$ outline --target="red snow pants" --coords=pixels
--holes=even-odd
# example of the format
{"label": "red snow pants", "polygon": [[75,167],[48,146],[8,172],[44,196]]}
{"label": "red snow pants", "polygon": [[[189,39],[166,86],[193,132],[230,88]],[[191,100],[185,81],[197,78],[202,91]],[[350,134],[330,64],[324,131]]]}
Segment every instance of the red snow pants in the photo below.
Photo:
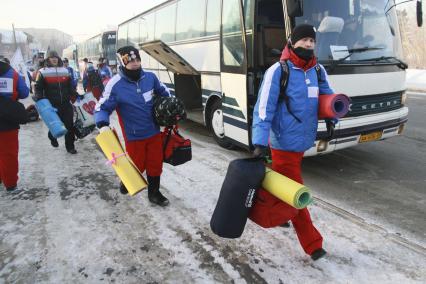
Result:
{"label": "red snow pants", "polygon": [[160,133],[158,134],[146,139],[133,141],[129,141],[125,140],[126,151],[130,157],[141,173],[142,173],[146,170],[148,176],[156,177],[161,175],[162,171],[163,161],[163,148],[162,137]]}
{"label": "red snow pants", "polygon": [[18,136],[18,129],[7,131],[0,131],[0,179],[3,183],[6,188],[13,187],[17,185],[18,177],[18,151],[19,147]]}
{"label": "red snow pants", "polygon": [[[299,212],[291,220],[297,234],[300,244],[305,252],[310,255],[316,250],[322,247],[323,238],[316,228],[314,227],[308,209],[305,208],[297,211]],[[301,165],[304,152],[290,152],[273,149],[271,150],[272,156],[272,169],[299,183],[303,184],[301,173]]]}

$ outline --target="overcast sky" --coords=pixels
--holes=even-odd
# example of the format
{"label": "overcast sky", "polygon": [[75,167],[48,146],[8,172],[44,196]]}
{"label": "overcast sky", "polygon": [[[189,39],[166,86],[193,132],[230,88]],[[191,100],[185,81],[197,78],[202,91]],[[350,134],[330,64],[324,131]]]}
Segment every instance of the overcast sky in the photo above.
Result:
{"label": "overcast sky", "polygon": [[1,13],[0,20],[0,29],[12,30],[12,22],[16,28],[55,28],[73,36],[75,41],[79,41],[90,37],[97,34],[102,30],[114,28],[120,23],[156,5],[166,1],[167,0],[118,0],[114,1],[108,0],[70,0],[66,1],[62,0],[0,0]]}

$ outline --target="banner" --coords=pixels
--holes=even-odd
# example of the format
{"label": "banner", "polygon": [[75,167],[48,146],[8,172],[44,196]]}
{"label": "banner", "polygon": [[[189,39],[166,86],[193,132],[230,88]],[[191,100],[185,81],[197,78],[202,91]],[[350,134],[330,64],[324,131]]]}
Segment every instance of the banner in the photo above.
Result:
{"label": "banner", "polygon": [[10,65],[22,76],[24,77],[27,87],[30,88],[30,80],[29,80],[27,67],[20,48],[18,47],[10,61]]}

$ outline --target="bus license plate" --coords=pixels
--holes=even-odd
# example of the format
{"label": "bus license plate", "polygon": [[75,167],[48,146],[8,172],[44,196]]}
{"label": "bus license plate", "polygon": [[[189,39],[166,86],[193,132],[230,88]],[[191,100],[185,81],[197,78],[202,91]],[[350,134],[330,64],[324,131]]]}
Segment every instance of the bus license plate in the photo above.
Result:
{"label": "bus license plate", "polygon": [[373,141],[379,140],[382,136],[383,131],[379,131],[375,132],[363,135],[360,136],[359,143],[361,143]]}

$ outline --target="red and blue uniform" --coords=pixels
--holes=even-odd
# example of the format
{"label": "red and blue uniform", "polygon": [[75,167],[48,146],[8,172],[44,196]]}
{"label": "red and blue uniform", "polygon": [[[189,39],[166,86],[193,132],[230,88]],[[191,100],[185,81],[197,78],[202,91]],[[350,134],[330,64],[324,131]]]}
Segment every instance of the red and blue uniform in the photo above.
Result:
{"label": "red and blue uniform", "polygon": [[[22,77],[6,63],[0,62],[0,99],[5,101],[0,104],[0,179],[7,189],[16,187],[18,179],[18,170],[19,168],[18,161],[19,141],[18,143],[19,120],[23,120],[20,117],[16,118],[17,112],[8,106],[9,101],[16,101],[20,99],[25,99],[29,94],[29,89],[26,84],[24,78]],[[23,108],[22,104],[17,106],[22,108]],[[11,104],[14,106],[18,104]]]}

